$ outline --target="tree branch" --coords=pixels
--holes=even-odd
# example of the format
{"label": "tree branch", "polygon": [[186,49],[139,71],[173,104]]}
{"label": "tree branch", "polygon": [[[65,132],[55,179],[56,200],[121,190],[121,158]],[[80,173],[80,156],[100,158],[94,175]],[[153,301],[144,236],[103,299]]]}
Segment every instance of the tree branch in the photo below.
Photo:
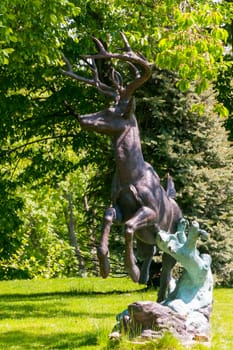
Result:
{"label": "tree branch", "polygon": [[47,137],[45,138],[39,139],[25,143],[25,144],[18,146],[12,149],[5,150],[1,150],[1,154],[9,154],[33,144],[37,143],[54,139],[61,138],[66,137],[64,138],[73,137],[77,135],[75,134],[63,134],[65,135],[60,135]]}

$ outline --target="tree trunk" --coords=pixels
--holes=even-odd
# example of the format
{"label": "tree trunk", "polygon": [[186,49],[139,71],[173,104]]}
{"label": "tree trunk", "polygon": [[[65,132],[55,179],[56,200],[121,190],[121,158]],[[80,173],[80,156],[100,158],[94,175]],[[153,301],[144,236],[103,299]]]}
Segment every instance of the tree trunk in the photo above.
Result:
{"label": "tree trunk", "polygon": [[[93,229],[94,225],[93,225],[95,222],[96,211],[94,208],[92,217],[93,221],[92,226],[90,226],[89,231],[90,248],[90,252],[92,257],[92,261],[94,266],[95,275],[98,276],[99,274],[99,267],[98,263],[96,245],[97,247],[96,238],[95,229]],[[87,196],[85,194],[84,199],[84,208],[87,213],[89,213],[90,209],[89,207],[88,200]]]}
{"label": "tree trunk", "polygon": [[64,194],[65,199],[67,200],[68,204],[67,208],[65,210],[65,215],[69,236],[70,244],[74,247],[75,251],[75,254],[77,258],[79,271],[83,274],[85,273],[85,267],[84,263],[79,247],[76,234],[75,231],[75,221],[73,213],[73,209],[72,196],[70,193],[66,192]]}

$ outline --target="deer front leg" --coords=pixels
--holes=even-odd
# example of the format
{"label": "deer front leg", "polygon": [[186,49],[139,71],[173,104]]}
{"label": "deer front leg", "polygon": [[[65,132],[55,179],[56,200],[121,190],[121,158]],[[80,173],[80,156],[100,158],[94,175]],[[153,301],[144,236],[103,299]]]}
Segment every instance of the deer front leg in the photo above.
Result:
{"label": "deer front leg", "polygon": [[110,207],[105,211],[103,228],[99,248],[98,246],[97,253],[98,259],[99,261],[100,273],[103,278],[107,278],[109,274],[110,270],[109,256],[108,245],[108,241],[109,235],[111,228],[111,226],[114,220],[117,219],[117,212],[116,208],[112,207]]}
{"label": "deer front leg", "polygon": [[[134,255],[133,246],[133,238],[134,232],[145,227],[150,226],[154,223],[156,218],[156,214],[153,210],[148,207],[141,207],[135,214],[132,218],[125,223],[125,240],[126,244],[125,255],[125,266],[128,273],[131,278],[134,282],[138,282],[140,279],[140,271],[136,263],[136,259]],[[146,239],[149,237],[145,237],[145,241]]]}

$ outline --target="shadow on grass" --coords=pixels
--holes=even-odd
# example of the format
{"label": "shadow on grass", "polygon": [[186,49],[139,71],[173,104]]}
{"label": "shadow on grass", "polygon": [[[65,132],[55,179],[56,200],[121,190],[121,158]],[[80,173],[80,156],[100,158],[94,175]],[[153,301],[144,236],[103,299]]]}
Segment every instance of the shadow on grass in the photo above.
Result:
{"label": "shadow on grass", "polygon": [[28,302],[21,305],[14,303],[8,304],[0,302],[0,320],[9,319],[14,319],[39,318],[44,318],[48,319],[57,318],[55,319],[64,318],[79,318],[77,319],[84,318],[93,317],[96,319],[102,319],[108,317],[113,317],[116,315],[111,312],[101,312],[93,311],[93,313],[80,311],[75,312],[70,310],[66,310],[63,308],[64,304],[63,304],[62,300],[54,300],[50,302],[42,303],[38,302]]}
{"label": "shadow on grass", "polygon": [[[90,293],[84,292],[68,291],[66,292],[49,292],[21,294],[22,293],[0,295],[0,320],[11,318],[18,319],[32,317],[40,318],[65,317],[89,317],[91,313],[67,311],[63,309],[64,304],[66,304],[66,300],[72,298],[77,298],[77,302],[81,302],[88,297],[90,301],[99,297],[101,298],[108,295],[120,294],[124,294],[129,292],[122,292],[120,293],[115,291],[111,292],[94,292]],[[109,313],[105,312],[98,313],[94,312],[93,315],[96,319],[115,316],[115,314],[110,312]],[[130,293],[134,293],[131,290]]]}
{"label": "shadow on grass", "polygon": [[30,299],[37,298],[35,299],[42,298],[52,298],[57,296],[64,297],[85,296],[94,297],[100,295],[106,296],[108,295],[134,293],[139,293],[148,291],[148,288],[143,288],[139,290],[128,290],[124,291],[120,290],[102,291],[92,291],[94,290],[81,291],[74,289],[67,291],[48,292],[34,293],[18,293],[0,294],[0,300],[2,300],[6,299],[7,301],[15,299]]}
{"label": "shadow on grass", "polygon": [[100,319],[108,317],[115,317],[115,313],[103,311],[99,312],[93,311],[93,313],[80,311],[73,311],[64,309],[64,304],[66,307],[68,299],[72,299],[78,303],[82,303],[82,299],[86,300],[88,298],[92,302],[97,298],[96,302],[102,302],[102,297],[122,294],[142,292],[142,290],[120,292],[115,290],[107,292],[92,291],[92,292],[72,290],[68,291],[55,292],[27,293],[4,294],[0,295],[0,320],[9,319],[22,319],[34,317],[37,318],[46,318],[50,319],[54,317],[56,318],[73,317],[79,318],[90,317],[90,315],[96,319]]}
{"label": "shadow on grass", "polygon": [[[82,322],[90,319],[92,323],[99,319],[115,318],[116,314],[109,308],[110,312],[103,306],[105,297],[113,295],[113,300],[115,295],[140,292],[143,290],[129,291],[108,291],[104,292],[100,291],[80,291],[71,289],[70,291],[61,291],[34,293],[29,291],[25,293],[8,293],[0,295],[0,320],[10,324],[11,320],[16,320],[13,326],[17,326],[17,330],[6,328],[0,332],[0,350],[18,350],[27,349],[32,350],[41,348],[50,350],[61,349],[70,349],[74,350],[88,347],[91,349],[100,349],[98,345],[99,330],[93,330],[87,325],[87,331],[83,326]],[[40,319],[38,323],[39,327],[44,327],[44,323],[48,325],[53,324],[63,324],[63,319],[71,324],[75,325],[76,332],[71,328],[67,328],[63,333],[62,329],[53,331],[49,334],[40,333],[40,329],[35,335],[36,325],[33,325],[33,320]],[[27,321],[28,318],[31,325],[32,322],[32,327],[30,326],[24,331],[21,326],[21,322]],[[92,304],[100,307],[91,307]],[[75,308],[71,307],[75,304]]]}
{"label": "shadow on grass", "polygon": [[14,349],[17,344],[17,349],[28,349],[32,350],[37,349],[45,349],[49,350],[60,349],[81,349],[85,347],[90,346],[96,347],[98,344],[98,338],[96,334],[87,331],[87,332],[79,334],[69,333],[60,333],[49,335],[41,335],[39,334],[33,335],[27,332],[17,331],[12,331],[8,332],[0,333],[0,349]]}

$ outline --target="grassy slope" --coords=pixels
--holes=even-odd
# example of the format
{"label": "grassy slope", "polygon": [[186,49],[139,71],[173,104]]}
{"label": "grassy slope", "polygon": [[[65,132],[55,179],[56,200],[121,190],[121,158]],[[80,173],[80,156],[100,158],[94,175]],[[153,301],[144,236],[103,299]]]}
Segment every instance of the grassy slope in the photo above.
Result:
{"label": "grassy slope", "polygon": [[[129,303],[139,300],[156,300],[156,295],[155,291],[144,292],[142,288],[128,279],[110,279],[105,280],[94,278],[76,279],[67,279],[19,281],[0,282],[0,350],[43,349],[96,349],[102,349],[106,348],[108,337],[115,323],[115,315],[125,309]],[[211,349],[220,350],[233,350],[233,289],[216,289],[214,300],[214,309],[212,319],[212,344]],[[123,349],[139,349],[128,344],[119,348]]]}

